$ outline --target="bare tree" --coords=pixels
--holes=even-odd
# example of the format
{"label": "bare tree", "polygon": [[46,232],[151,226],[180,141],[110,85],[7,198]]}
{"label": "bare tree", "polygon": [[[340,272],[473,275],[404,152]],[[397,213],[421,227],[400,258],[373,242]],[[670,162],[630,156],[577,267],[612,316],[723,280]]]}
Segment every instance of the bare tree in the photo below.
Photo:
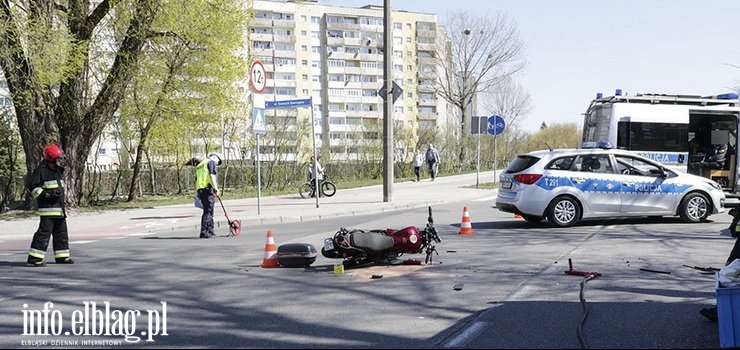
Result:
{"label": "bare tree", "polygon": [[435,57],[437,64],[437,77],[436,86],[438,95],[457,108],[460,112],[460,146],[458,156],[461,167],[466,158],[465,140],[470,136],[466,123],[466,113],[470,108],[477,94],[493,88],[506,78],[522,70],[526,64],[523,60],[524,43],[520,40],[517,27],[504,15],[499,13],[493,18],[487,15],[470,14],[466,11],[459,10],[448,13],[445,25],[449,41],[446,45],[438,45]]}
{"label": "bare tree", "polygon": [[[481,104],[486,112],[500,116],[505,122],[506,130],[510,130],[517,126],[518,116],[525,115],[531,110],[531,102],[529,93],[510,76],[504,78],[494,88],[484,92]],[[506,143],[507,138],[504,138],[503,150],[498,150],[496,144],[499,137],[493,137],[493,155],[494,153],[493,165],[495,170],[498,165],[498,154],[507,154],[512,145]]]}

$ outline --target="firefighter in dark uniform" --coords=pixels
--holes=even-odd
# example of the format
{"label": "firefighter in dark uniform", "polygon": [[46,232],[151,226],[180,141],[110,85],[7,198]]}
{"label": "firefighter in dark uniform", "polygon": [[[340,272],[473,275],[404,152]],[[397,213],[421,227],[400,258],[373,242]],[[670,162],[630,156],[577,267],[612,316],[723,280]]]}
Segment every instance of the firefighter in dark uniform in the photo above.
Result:
{"label": "firefighter in dark uniform", "polygon": [[33,197],[37,199],[38,214],[40,218],[39,226],[33,237],[27,261],[30,266],[45,266],[44,258],[50,238],[53,237],[53,245],[55,262],[59,264],[71,264],[75,262],[70,258],[69,243],[64,204],[64,187],[63,178],[64,154],[61,148],[57,145],[52,144],[45,147],[43,151],[43,159],[33,173],[27,180],[27,185]]}

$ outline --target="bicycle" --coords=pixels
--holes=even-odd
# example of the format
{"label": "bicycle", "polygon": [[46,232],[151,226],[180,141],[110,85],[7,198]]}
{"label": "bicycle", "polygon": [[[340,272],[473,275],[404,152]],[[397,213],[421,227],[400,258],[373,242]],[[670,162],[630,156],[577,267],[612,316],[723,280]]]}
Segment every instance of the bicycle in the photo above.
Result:
{"label": "bicycle", "polygon": [[[320,196],[325,197],[332,197],[336,192],[336,185],[325,175],[324,179],[320,181]],[[314,196],[314,181],[309,180],[300,185],[299,189],[299,193],[302,198],[310,198]]]}

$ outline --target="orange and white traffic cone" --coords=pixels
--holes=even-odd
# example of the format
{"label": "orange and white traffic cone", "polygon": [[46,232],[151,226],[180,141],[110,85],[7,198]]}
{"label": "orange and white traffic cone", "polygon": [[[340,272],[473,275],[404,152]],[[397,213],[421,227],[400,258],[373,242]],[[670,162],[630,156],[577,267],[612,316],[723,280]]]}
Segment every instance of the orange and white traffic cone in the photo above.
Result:
{"label": "orange and white traffic cone", "polygon": [[265,247],[265,253],[262,264],[259,266],[263,268],[268,268],[279,267],[279,263],[276,256],[277,252],[276,244],[275,243],[272,232],[268,230],[267,233],[267,237]]}
{"label": "orange and white traffic cone", "polygon": [[462,222],[460,227],[459,234],[473,234],[475,233],[473,229],[472,228],[469,213],[468,208],[466,205],[463,210]]}

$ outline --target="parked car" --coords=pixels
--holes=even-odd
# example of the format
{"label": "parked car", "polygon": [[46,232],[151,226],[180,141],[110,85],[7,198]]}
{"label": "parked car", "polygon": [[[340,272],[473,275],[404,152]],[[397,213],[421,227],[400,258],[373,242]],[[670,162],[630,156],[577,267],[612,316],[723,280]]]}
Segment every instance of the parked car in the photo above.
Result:
{"label": "parked car", "polygon": [[678,216],[685,222],[705,222],[709,215],[723,212],[726,198],[719,184],[709,179],[685,173],[676,172],[659,163],[629,151],[606,148],[563,149],[536,151],[519,155],[499,177],[500,184],[496,201],[496,209],[520,215],[529,222],[539,222],[545,219],[555,226],[568,227],[586,219],[610,217],[667,216]]}

